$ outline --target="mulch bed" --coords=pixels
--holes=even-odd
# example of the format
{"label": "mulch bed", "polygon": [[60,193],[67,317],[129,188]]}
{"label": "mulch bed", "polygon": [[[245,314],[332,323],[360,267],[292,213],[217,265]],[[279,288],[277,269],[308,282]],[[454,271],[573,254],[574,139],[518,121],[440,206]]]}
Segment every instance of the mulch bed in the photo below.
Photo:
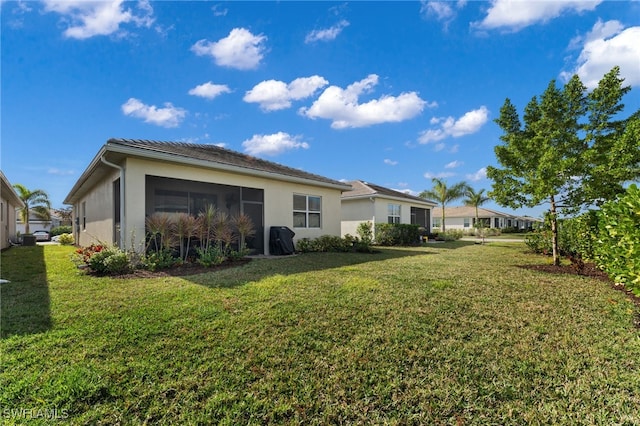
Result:
{"label": "mulch bed", "polygon": [[149,278],[166,277],[185,276],[218,271],[230,268],[238,267],[246,264],[252,260],[251,258],[243,258],[243,259],[232,261],[226,261],[219,265],[208,267],[195,263],[186,263],[182,265],[167,269],[152,271],[141,269],[135,270],[127,274],[113,276],[113,278],[120,278],[124,279],[133,278]]}

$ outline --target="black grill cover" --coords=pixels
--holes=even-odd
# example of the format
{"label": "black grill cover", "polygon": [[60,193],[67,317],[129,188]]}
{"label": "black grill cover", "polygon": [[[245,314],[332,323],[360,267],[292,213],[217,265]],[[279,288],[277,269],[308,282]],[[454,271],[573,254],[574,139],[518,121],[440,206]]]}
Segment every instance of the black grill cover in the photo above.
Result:
{"label": "black grill cover", "polygon": [[294,254],[295,250],[293,239],[295,234],[292,230],[285,226],[271,226],[270,231],[269,250],[271,255],[289,255]]}

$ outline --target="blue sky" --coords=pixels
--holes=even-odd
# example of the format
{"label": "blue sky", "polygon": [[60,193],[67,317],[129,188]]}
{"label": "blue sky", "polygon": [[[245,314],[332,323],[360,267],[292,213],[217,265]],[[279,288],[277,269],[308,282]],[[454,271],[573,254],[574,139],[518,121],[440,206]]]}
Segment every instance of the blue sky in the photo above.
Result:
{"label": "blue sky", "polygon": [[[359,179],[415,194],[431,187],[431,177],[441,177],[451,184],[464,180],[477,189],[492,187],[484,168],[496,164],[493,148],[499,142],[500,130],[493,121],[508,96],[521,112],[532,96],[541,94],[552,78],[562,83],[575,72],[591,87],[616,64],[632,90],[625,98],[625,117],[640,107],[640,2],[571,1],[343,2],[125,2],[49,1],[2,2],[1,79],[1,167],[10,182],[47,190],[55,207],[61,207],[65,196],[107,138],[118,137],[214,144],[339,180]],[[539,216],[546,206],[516,212]],[[507,210],[490,202],[486,207]]]}

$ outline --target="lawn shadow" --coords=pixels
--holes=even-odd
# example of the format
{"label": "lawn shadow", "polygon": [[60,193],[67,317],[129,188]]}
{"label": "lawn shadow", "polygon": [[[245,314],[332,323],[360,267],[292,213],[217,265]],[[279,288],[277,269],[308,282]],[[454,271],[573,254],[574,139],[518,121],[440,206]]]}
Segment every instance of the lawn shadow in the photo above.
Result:
{"label": "lawn shadow", "polygon": [[[271,276],[282,275],[283,276],[355,265],[372,262],[376,262],[411,256],[435,255],[439,253],[432,247],[424,245],[415,247],[394,247],[376,248],[376,253],[307,253],[288,256],[254,259],[245,265],[220,271],[184,276],[182,278],[197,284],[213,288],[228,288],[241,286],[249,282],[258,281]],[[453,249],[468,246],[474,243],[458,242],[445,244],[436,248]]]}
{"label": "lawn shadow", "polygon": [[38,245],[31,247],[22,246],[3,251],[1,255],[1,279],[9,281],[0,284],[0,337],[4,339],[13,335],[35,334],[49,330],[52,326],[50,307],[50,299],[44,255],[44,247]]}

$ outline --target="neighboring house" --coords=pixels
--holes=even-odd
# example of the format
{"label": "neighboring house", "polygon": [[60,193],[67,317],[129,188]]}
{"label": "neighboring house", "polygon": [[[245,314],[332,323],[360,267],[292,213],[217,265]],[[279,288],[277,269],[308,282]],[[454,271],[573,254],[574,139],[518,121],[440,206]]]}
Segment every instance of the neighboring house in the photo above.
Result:
{"label": "neighboring house", "polygon": [[437,203],[405,193],[362,181],[356,181],[347,182],[353,189],[342,193],[342,215],[341,236],[349,234],[357,237],[357,228],[362,222],[381,223],[416,224],[429,230],[431,219],[431,210]]}
{"label": "neighboring house", "polygon": [[[32,232],[39,230],[44,230],[49,231],[53,228],[60,226],[61,220],[52,210],[51,213],[50,220],[43,220],[39,218],[32,212],[30,212],[29,231]],[[22,221],[19,214],[17,216],[16,229],[20,234],[24,234],[26,229],[25,225]]]}
{"label": "neighboring house", "polygon": [[24,204],[17,193],[7,179],[2,171],[0,169],[0,248],[3,249],[9,246],[9,239],[16,240],[17,233],[16,226],[16,209],[24,207]]}
{"label": "neighboring house", "polygon": [[[541,222],[541,220],[525,216],[518,216],[506,213],[478,207],[478,219],[485,227],[502,229],[509,228],[516,228],[522,230],[530,229],[537,223]],[[474,229],[475,225],[476,211],[475,207],[471,206],[461,206],[457,207],[445,207],[445,225],[446,229]],[[442,220],[442,208],[436,208],[433,212],[432,228],[441,228]]]}
{"label": "neighboring house", "polygon": [[340,234],[340,196],[342,191],[350,190],[350,186],[341,182],[215,146],[173,142],[161,142],[144,140],[110,139],[99,151],[68,194],[63,203],[73,205],[74,225],[74,236],[78,245],[87,246],[98,241],[142,249],[145,236],[145,218],[156,212],[198,214],[208,203],[231,215],[243,212],[252,219],[257,230],[256,237],[247,243],[254,253],[268,253],[270,226],[285,226],[291,228],[296,234],[293,240]]}

